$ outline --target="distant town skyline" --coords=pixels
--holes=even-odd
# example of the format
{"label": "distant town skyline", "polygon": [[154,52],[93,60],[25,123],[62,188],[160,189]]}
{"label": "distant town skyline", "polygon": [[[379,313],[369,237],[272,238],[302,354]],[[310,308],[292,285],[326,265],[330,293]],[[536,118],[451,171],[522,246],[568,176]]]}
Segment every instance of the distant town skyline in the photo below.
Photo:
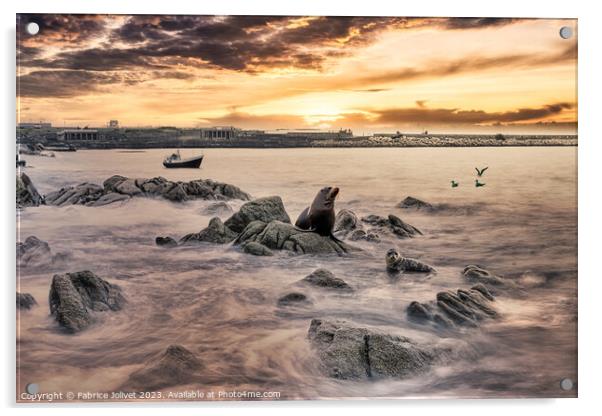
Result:
{"label": "distant town skyline", "polygon": [[[437,133],[506,133],[559,134],[576,133],[577,115],[576,89],[577,37],[562,40],[558,30],[565,25],[577,32],[576,20],[479,18],[308,17],[253,16],[17,15],[17,121],[50,122],[54,125],[102,127],[116,118],[121,126],[163,126],[192,127],[231,126],[246,129],[352,129],[355,134],[400,131],[413,132],[427,130]],[[41,27],[36,36],[26,34],[26,24],[33,21]]]}

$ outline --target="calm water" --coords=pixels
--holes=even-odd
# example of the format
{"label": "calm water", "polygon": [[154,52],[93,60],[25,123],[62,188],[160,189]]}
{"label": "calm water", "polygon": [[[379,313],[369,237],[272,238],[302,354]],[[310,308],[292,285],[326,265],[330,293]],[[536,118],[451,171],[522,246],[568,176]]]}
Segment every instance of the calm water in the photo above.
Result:
{"label": "calm water", "polygon": [[[113,391],[152,356],[177,342],[197,354],[209,370],[204,390],[234,389],[280,391],[283,398],[412,397],[575,396],[558,388],[561,378],[576,379],[577,191],[576,186],[577,148],[559,148],[341,149],[209,149],[200,170],[165,170],[160,163],[169,150],[134,152],[111,150],[57,153],[55,158],[27,156],[27,172],[41,193],[85,181],[99,183],[113,174],[135,177],[163,176],[172,180],[209,178],[237,185],[255,197],[280,195],[293,221],[323,185],[341,187],[336,209],[348,208],[360,215],[393,213],[425,232],[423,237],[408,240],[384,239],[380,244],[358,243],[366,252],[354,258],[295,256],[283,252],[267,259],[246,255],[227,245],[211,245],[190,249],[166,250],[154,246],[156,235],[179,236],[205,228],[210,218],[201,214],[206,200],[179,204],[144,198],[97,208],[79,206],[27,208],[20,216],[20,239],[33,235],[49,242],[54,253],[68,253],[69,260],[47,271],[22,270],[19,291],[32,293],[41,306],[20,314],[18,325],[18,386],[38,382],[41,391]],[[405,309],[411,300],[431,301],[439,290],[467,287],[459,272],[470,263],[477,263],[499,274],[518,280],[525,289],[522,293],[498,297],[496,304],[503,317],[446,341],[469,345],[472,352],[464,358],[411,379],[362,382],[340,381],[322,376],[306,337],[311,317],[342,318],[428,343],[440,341],[439,335],[407,322]],[[62,334],[48,313],[48,291],[53,273],[88,269],[122,287],[130,303],[121,313],[105,313],[98,324],[75,336]],[[315,305],[303,313],[288,313],[275,304],[278,298],[292,290],[294,283],[318,267],[326,267],[357,289],[353,295],[339,295],[306,289]],[[430,277],[404,277],[392,281],[385,272],[384,253],[392,247],[435,266],[439,273]],[[447,208],[435,213],[407,212],[394,206],[408,194]],[[490,166],[482,179],[486,187],[474,188],[475,167]],[[451,179],[461,182],[459,188],[450,188]],[[236,210],[242,203],[234,200],[231,204]]]}

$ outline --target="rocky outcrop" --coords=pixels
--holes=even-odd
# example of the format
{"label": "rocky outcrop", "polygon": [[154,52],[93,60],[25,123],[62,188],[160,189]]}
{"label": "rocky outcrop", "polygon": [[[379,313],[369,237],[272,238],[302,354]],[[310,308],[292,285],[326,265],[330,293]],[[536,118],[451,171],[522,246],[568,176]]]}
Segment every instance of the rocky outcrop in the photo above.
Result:
{"label": "rocky outcrop", "polygon": [[301,280],[300,283],[304,284],[308,284],[314,286],[322,288],[335,289],[343,291],[353,291],[353,288],[342,279],[336,277],[333,273],[326,269],[320,268],[315,270],[310,274]]}
{"label": "rocky outcrop", "polygon": [[225,221],[225,225],[234,232],[241,233],[252,221],[260,221],[267,223],[274,221],[279,221],[285,223],[291,223],[290,219],[284,207],[282,200],[279,196],[274,196],[270,197],[260,198],[246,203],[238,211]]}
{"label": "rocky outcrop", "polygon": [[299,254],[338,254],[340,255],[359,250],[344,243],[336,241],[329,237],[320,236],[319,234],[298,229],[291,224],[279,221],[272,221],[268,223],[256,220],[248,224],[237,238],[235,244],[244,244],[250,242],[257,242],[270,249],[275,250],[287,250]]}
{"label": "rocky outcrop", "polygon": [[251,242],[245,243],[242,247],[243,252],[249,254],[257,256],[272,256],[273,252],[269,248],[259,243],[253,241]]}
{"label": "rocky outcrop", "polygon": [[65,187],[46,195],[46,204],[60,206],[73,205],[100,206],[127,200],[134,197],[156,197],[178,202],[197,199],[214,200],[225,200],[234,199],[249,200],[250,196],[235,186],[214,181],[209,179],[184,182],[173,182],[162,177],[133,179],[118,175],[114,175],[104,181],[102,187],[96,184],[84,183],[75,186]]}
{"label": "rocky outcrop", "polygon": [[311,303],[305,294],[297,292],[292,292],[283,296],[278,299],[278,306],[303,305],[307,305]]}
{"label": "rocky outcrop", "polygon": [[53,262],[52,254],[49,246],[47,242],[41,240],[34,236],[30,236],[26,238],[25,242],[16,242],[16,258],[18,267],[36,267],[48,265]]}
{"label": "rocky outcrop", "polygon": [[433,208],[433,205],[431,204],[411,196],[408,196],[396,206],[399,208],[406,209],[429,209],[429,210]]}
{"label": "rocky outcrop", "polygon": [[44,203],[44,199],[38,192],[30,178],[24,173],[20,173],[16,178],[16,204],[18,208],[28,207],[33,206],[38,206]]}
{"label": "rocky outcrop", "polygon": [[149,361],[143,368],[132,373],[124,385],[120,389],[128,391],[155,391],[170,387],[191,383],[202,379],[200,372],[205,366],[194,354],[181,345],[171,345],[160,356]]}
{"label": "rocky outcrop", "polygon": [[16,305],[17,309],[28,310],[37,305],[37,301],[35,299],[31,294],[27,293],[22,293],[16,292]]}
{"label": "rocky outcrop", "polygon": [[496,318],[498,314],[491,304],[494,300],[493,296],[483,284],[473,286],[470,290],[458,289],[456,293],[451,291],[439,292],[436,297],[436,301],[428,303],[422,303],[415,301],[410,304],[407,309],[408,316],[413,319],[420,322],[432,322],[439,326],[446,328],[451,328],[457,326],[463,326],[474,327],[478,326],[479,322],[488,319]]}
{"label": "rocky outcrop", "polygon": [[197,233],[188,234],[180,239],[179,244],[182,245],[194,245],[202,242],[222,244],[228,243],[236,239],[238,234],[225,225],[218,217],[214,217],[210,221],[208,226],[204,229]]}
{"label": "rocky outcrop", "polygon": [[72,333],[80,331],[89,326],[94,320],[93,312],[110,311],[116,311],[121,309],[125,303],[125,299],[122,295],[119,287],[104,280],[89,271],[54,275],[51,286],[49,296],[50,313],[65,330]]}
{"label": "rocky outcrop", "polygon": [[155,242],[157,246],[164,247],[168,248],[177,246],[178,244],[176,240],[170,237],[165,237],[159,236],[155,238]]}
{"label": "rocky outcrop", "polygon": [[420,346],[407,338],[386,334],[367,328],[355,326],[344,321],[312,319],[308,333],[310,343],[316,352],[323,370],[331,377],[339,379],[359,380],[385,377],[402,378],[426,371],[436,359],[438,354],[437,349]]}
{"label": "rocky outcrop", "polygon": [[415,259],[403,257],[396,249],[390,249],[386,254],[385,261],[386,259],[386,268],[389,273],[411,272],[418,273],[432,273],[436,270],[431,266]]}
{"label": "rocky outcrop", "polygon": [[347,238],[352,241],[357,241],[380,242],[380,237],[376,232],[370,231],[365,231],[362,224],[355,213],[353,211],[346,209],[342,209],[337,214],[335,220],[335,224],[333,228],[333,234],[338,238]]}
{"label": "rocky outcrop", "polygon": [[392,214],[391,214],[386,218],[376,215],[369,215],[360,219],[365,223],[369,224],[382,230],[386,230],[391,232],[399,238],[409,238],[414,237],[417,235],[422,235],[421,231],[415,227],[403,221],[398,217]]}
{"label": "rocky outcrop", "polygon": [[477,265],[468,265],[463,269],[462,274],[465,279],[470,282],[475,283],[481,283],[486,285],[490,285],[505,288],[516,288],[518,287],[515,282],[512,281],[493,274],[489,271]]}

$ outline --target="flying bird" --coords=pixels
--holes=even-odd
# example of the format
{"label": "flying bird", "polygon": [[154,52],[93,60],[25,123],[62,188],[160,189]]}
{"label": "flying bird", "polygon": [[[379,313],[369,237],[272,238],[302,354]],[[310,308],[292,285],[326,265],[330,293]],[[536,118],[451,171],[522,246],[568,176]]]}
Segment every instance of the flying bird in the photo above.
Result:
{"label": "flying bird", "polygon": [[489,167],[486,167],[480,170],[479,169],[475,167],[475,169],[477,172],[478,177],[481,177],[488,168]]}
{"label": "flying bird", "polygon": [[451,187],[454,188],[459,186],[459,183],[454,180],[451,180]]}
{"label": "flying bird", "polygon": [[477,179],[475,179],[475,187],[481,187],[487,185],[484,183],[479,182],[479,180]]}

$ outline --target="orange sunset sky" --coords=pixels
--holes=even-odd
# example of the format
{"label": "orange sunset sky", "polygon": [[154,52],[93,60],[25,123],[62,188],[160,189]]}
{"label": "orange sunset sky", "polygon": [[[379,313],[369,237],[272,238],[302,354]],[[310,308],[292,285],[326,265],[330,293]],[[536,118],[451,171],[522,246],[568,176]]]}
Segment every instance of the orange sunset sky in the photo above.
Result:
{"label": "orange sunset sky", "polygon": [[[250,129],[305,128],[332,129],[351,128],[355,134],[400,131],[452,132],[576,133],[577,121],[576,77],[577,61],[576,20],[471,18],[208,16],[23,15],[17,15],[17,121],[49,121],[58,126],[103,126],[111,119],[118,119],[122,126],[174,126],[189,127],[227,125]],[[576,35],[566,41],[558,36],[561,26],[571,26]],[[32,20],[41,26],[36,36],[26,34],[25,25]]]}

